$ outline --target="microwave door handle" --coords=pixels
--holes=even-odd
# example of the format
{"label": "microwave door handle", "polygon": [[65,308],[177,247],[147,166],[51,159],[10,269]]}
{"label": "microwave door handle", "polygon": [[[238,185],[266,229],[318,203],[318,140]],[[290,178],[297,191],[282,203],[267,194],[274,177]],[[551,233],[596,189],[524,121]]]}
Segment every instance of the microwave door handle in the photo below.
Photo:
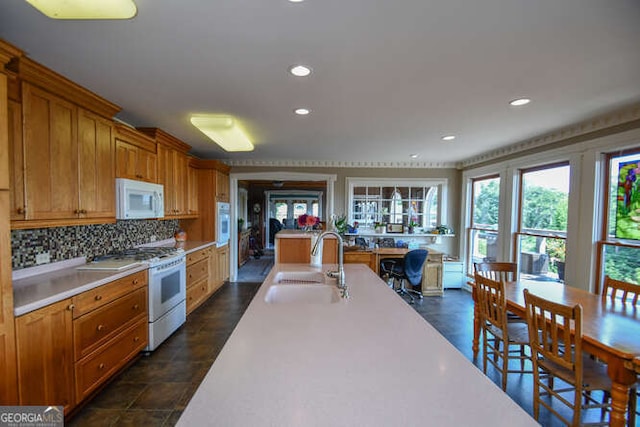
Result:
{"label": "microwave door handle", "polygon": [[159,193],[160,192],[154,191],[154,195],[156,210],[155,208],[156,214],[160,214],[163,209],[161,197]]}

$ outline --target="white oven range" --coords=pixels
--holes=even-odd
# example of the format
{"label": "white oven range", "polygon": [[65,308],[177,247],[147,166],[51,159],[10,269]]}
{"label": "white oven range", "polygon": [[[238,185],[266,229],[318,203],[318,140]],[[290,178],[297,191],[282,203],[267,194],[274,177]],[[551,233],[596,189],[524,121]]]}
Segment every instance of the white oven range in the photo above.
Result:
{"label": "white oven range", "polygon": [[171,247],[161,247],[141,247],[128,249],[98,257],[92,262],[78,268],[83,269],[110,271],[108,270],[119,271],[141,263],[148,263],[148,301],[149,323],[149,343],[144,351],[153,351],[166,339],[186,321],[186,261],[183,249]]}

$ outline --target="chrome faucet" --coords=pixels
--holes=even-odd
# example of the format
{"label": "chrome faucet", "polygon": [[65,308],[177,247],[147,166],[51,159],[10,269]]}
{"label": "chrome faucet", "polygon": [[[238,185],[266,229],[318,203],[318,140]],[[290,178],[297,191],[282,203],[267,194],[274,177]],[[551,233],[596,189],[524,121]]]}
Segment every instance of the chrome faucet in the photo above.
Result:
{"label": "chrome faucet", "polygon": [[321,233],[311,251],[311,255],[316,256],[319,249],[319,243],[328,235],[334,235],[338,240],[338,258],[339,266],[337,271],[328,271],[326,275],[333,278],[337,278],[337,287],[340,289],[342,298],[349,298],[348,288],[345,280],[344,265],[344,261],[343,240],[339,233],[329,230]]}

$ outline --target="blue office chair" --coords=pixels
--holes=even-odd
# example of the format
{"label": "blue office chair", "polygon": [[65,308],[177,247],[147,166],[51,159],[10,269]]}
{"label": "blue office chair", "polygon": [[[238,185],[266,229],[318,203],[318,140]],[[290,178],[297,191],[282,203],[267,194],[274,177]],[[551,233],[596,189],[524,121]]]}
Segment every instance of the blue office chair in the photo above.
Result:
{"label": "blue office chair", "polygon": [[422,293],[413,289],[407,289],[405,286],[405,280],[409,282],[412,286],[417,286],[421,284],[424,264],[428,255],[428,251],[424,249],[416,249],[406,253],[402,259],[386,259],[381,261],[380,270],[382,275],[388,275],[393,281],[400,280],[400,288],[396,290],[399,295],[407,295],[410,299],[409,303],[413,305],[414,299],[412,293],[416,294],[422,300]]}

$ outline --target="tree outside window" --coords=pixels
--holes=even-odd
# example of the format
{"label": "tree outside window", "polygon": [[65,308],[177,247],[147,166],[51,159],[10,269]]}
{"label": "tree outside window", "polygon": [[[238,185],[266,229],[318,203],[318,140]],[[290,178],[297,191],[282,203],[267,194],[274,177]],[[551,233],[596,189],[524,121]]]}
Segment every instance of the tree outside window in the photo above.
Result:
{"label": "tree outside window", "polygon": [[473,271],[473,263],[478,262],[493,262],[497,260],[498,218],[500,178],[496,176],[477,178],[472,181],[472,199],[471,226],[468,231],[470,243],[467,270],[470,275]]}

